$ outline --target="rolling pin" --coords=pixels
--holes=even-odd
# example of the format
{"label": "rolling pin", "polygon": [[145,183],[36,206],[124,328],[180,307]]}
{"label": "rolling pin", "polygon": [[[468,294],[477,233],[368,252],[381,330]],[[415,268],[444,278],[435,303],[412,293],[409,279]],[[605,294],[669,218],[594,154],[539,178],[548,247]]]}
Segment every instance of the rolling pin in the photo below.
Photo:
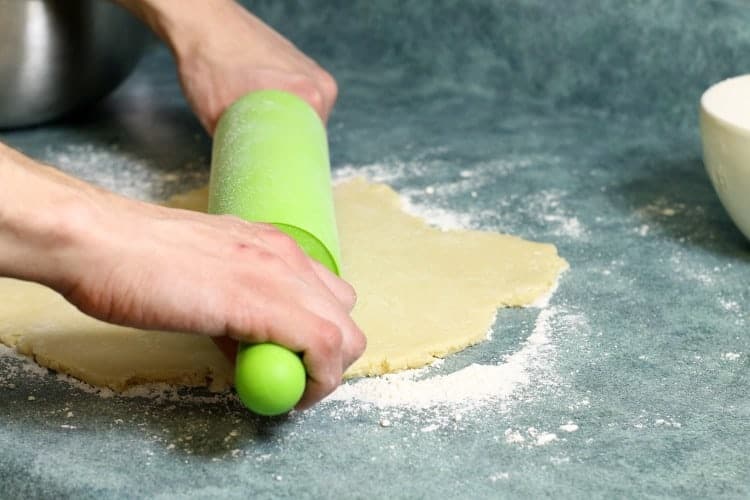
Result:
{"label": "rolling pin", "polygon": [[[223,113],[216,128],[212,154],[208,208],[209,213],[234,215],[248,221],[270,223],[293,238],[307,255],[339,275],[340,248],[333,204],[328,147],[325,127],[313,108],[296,95],[276,90],[263,90],[251,93],[237,100]],[[306,371],[298,354],[276,344],[264,343],[254,345],[240,344],[237,355],[235,373],[235,387],[242,403],[253,412],[268,416],[283,414],[292,409],[301,398],[306,385]]]}

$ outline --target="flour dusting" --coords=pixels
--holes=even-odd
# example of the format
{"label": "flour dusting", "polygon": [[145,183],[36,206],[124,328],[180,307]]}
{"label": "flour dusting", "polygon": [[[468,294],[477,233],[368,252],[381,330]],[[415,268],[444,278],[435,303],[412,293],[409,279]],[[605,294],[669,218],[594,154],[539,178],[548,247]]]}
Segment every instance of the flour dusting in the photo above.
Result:
{"label": "flour dusting", "polygon": [[[400,189],[398,193],[400,197],[402,207],[406,212],[424,219],[431,225],[442,230],[468,229],[475,225],[471,214],[446,210],[431,204],[420,203],[414,200],[414,196],[418,190]],[[350,166],[340,168],[334,172],[334,184],[342,183],[357,177],[364,177],[371,181],[387,183],[392,183],[405,174],[404,166],[393,166],[377,164],[357,168]],[[435,194],[437,186],[428,186],[420,191],[429,195]]]}
{"label": "flour dusting", "polygon": [[558,436],[554,433],[550,432],[542,431],[534,427],[529,427],[525,430],[509,428],[504,432],[504,439],[506,444],[515,445],[524,448],[545,446],[559,440]]}
{"label": "flour dusting", "polygon": [[554,346],[551,341],[554,331],[581,327],[585,321],[581,316],[569,314],[558,305],[540,311],[532,333],[518,351],[508,355],[499,365],[473,364],[450,374],[434,375],[435,367],[431,367],[350,382],[342,386],[324,401],[329,402],[342,402],[362,404],[380,409],[393,408],[422,410],[437,407],[457,409],[465,411],[479,408],[493,402],[507,403],[523,389],[529,386],[532,380],[542,378],[544,384],[552,384],[556,382],[554,373],[550,369],[556,354]]}
{"label": "flour dusting", "polygon": [[567,423],[562,425],[558,428],[561,430],[568,433],[576,432],[579,428],[579,426],[573,422],[569,422]]}
{"label": "flour dusting", "polygon": [[45,150],[42,160],[72,175],[128,197],[155,202],[162,201],[187,185],[195,187],[208,182],[207,157],[197,157],[177,167],[166,168],[152,157],[135,155],[135,152],[122,150],[117,144],[68,144],[50,145]]}

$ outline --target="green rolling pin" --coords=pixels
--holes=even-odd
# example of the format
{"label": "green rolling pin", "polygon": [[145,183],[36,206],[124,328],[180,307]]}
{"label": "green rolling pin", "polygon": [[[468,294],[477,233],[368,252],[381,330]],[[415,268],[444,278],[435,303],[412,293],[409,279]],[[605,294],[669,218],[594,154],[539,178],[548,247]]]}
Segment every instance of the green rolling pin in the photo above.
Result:
{"label": "green rolling pin", "polygon": [[[325,127],[313,108],[296,95],[276,90],[264,90],[251,93],[234,102],[222,115],[216,128],[213,146],[208,208],[209,213],[234,215],[249,221],[270,223],[293,238],[307,254],[339,275],[340,251],[332,194],[328,147]],[[306,371],[298,354],[276,344],[267,343],[254,345],[241,344],[236,358],[235,386],[241,402],[253,412],[268,416],[286,413],[295,406],[303,394],[306,382]]]}

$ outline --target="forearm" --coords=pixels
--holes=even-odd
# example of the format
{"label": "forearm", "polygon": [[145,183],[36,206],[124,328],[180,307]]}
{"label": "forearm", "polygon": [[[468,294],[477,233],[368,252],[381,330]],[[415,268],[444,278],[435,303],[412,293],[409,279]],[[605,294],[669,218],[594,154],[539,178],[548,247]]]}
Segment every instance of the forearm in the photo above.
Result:
{"label": "forearm", "polygon": [[69,177],[50,167],[40,164],[0,143],[0,239],[0,276],[11,277],[40,282],[58,289],[65,288],[65,259],[72,248],[77,247],[82,232],[75,228],[87,225],[84,219],[91,216],[92,200],[98,190],[82,182]]}

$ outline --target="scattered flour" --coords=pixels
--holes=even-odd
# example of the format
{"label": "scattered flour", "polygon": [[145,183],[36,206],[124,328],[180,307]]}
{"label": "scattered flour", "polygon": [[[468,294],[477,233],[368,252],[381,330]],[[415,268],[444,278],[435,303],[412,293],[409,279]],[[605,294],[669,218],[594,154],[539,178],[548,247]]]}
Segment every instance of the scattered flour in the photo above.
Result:
{"label": "scattered flour", "polygon": [[553,442],[558,441],[558,436],[554,433],[541,431],[534,427],[529,427],[525,432],[520,430],[509,428],[504,432],[505,442],[508,444],[518,445],[522,447],[536,447],[545,446]]}
{"label": "scattered flour", "polygon": [[507,480],[510,478],[510,474],[507,472],[500,472],[490,475],[489,480],[494,483],[501,480]]}
{"label": "scattered flour", "polygon": [[578,218],[568,213],[563,207],[562,200],[568,194],[564,191],[556,189],[544,190],[530,197],[527,201],[527,205],[532,212],[545,223],[552,226],[551,233],[556,236],[577,239],[583,239],[587,234],[587,230]]}
{"label": "scattered flour", "polygon": [[657,427],[666,427],[673,428],[677,429],[682,427],[681,423],[670,418],[659,418],[654,421],[654,425]]}
{"label": "scattered flour", "polygon": [[[553,297],[559,287],[560,281],[567,270],[567,269],[561,272],[558,276],[556,281],[553,286],[548,293],[540,297],[535,301],[528,306],[534,308],[541,309],[545,309],[549,306],[551,298]],[[489,335],[488,333],[488,339],[492,338],[491,337],[491,330]]]}
{"label": "scattered flour", "polygon": [[116,144],[68,144],[50,145],[45,149],[42,160],[51,164],[70,174],[126,196],[151,201],[162,201],[186,184],[196,187],[208,181],[208,159],[204,157],[195,158],[176,168],[166,169],[152,158],[145,156],[138,156],[130,151],[124,151]]}
{"label": "scattered flour", "polygon": [[681,250],[675,250],[669,258],[669,262],[674,271],[676,277],[680,280],[694,282],[704,287],[711,288],[722,283],[727,276],[731,276],[732,263],[728,263],[722,266],[709,266],[694,256],[686,253]]}
{"label": "scattered flour", "polygon": [[[560,159],[522,157],[514,160],[495,160],[474,165],[471,170],[461,170],[457,179],[451,180],[442,179],[439,183],[415,188],[405,187],[399,189],[406,211],[424,218],[433,225],[442,229],[461,229],[485,227],[487,222],[491,225],[497,225],[499,212],[503,211],[502,218],[504,222],[511,222],[510,229],[519,226],[528,228],[528,221],[533,221],[549,230],[544,234],[562,238],[584,239],[589,231],[579,219],[563,208],[563,200],[568,193],[558,189],[544,190],[530,194],[508,196],[496,200],[497,206],[491,209],[480,209],[474,204],[470,213],[448,211],[436,206],[435,197],[461,199],[468,195],[476,199],[481,188],[497,180],[498,176],[510,175],[516,170]],[[435,167],[431,163],[411,162],[395,162],[386,164],[378,163],[361,166],[346,165],[336,168],[333,173],[335,183],[342,182],[353,177],[362,176],[377,182],[400,183],[405,180],[412,179]]]}
{"label": "scattered flour", "polygon": [[[686,204],[678,202],[672,202],[664,197],[660,197],[645,205],[636,210],[636,214],[644,218],[673,217],[676,215],[681,214],[687,210]],[[694,208],[698,209],[701,207],[696,207]]]}
{"label": "scattered flour", "polygon": [[577,431],[579,428],[579,426],[573,422],[569,422],[565,424],[564,424],[559,427],[559,429],[565,432],[571,433]]}
{"label": "scattered flour", "polygon": [[[191,394],[185,394],[183,389],[169,384],[148,384],[132,387],[123,392],[119,393],[107,388],[96,387],[63,373],[54,373],[54,377],[59,381],[79,391],[96,395],[105,399],[117,396],[129,398],[144,398],[162,401],[179,401],[200,404],[213,404],[226,402],[233,399],[237,399],[235,395],[228,392],[211,394],[206,396]],[[20,354],[15,350],[0,343],[0,387],[14,388],[15,384],[9,381],[16,379],[21,371],[38,377],[48,376],[53,372],[35,363],[32,359]],[[32,401],[36,398],[31,395]]]}
{"label": "scattered flour", "polygon": [[496,215],[500,220],[502,227],[518,228],[526,234],[535,226],[542,228],[541,237],[545,238],[585,240],[589,236],[589,231],[580,219],[565,208],[563,201],[569,196],[568,192],[558,189],[549,189],[527,194],[511,194],[498,200],[499,209]]}
{"label": "scattered flour", "polygon": [[326,402],[362,403],[377,408],[395,408],[423,410],[436,407],[469,411],[486,405],[492,402],[507,402],[535,378],[544,378],[546,384],[553,384],[555,378],[550,368],[556,355],[551,339],[554,328],[567,329],[580,327],[585,320],[581,316],[567,314],[561,307],[551,307],[540,311],[532,333],[518,351],[507,356],[501,363],[494,365],[472,364],[455,372],[443,375],[430,375],[435,366],[355,381],[343,385],[328,398]]}
{"label": "scattered flour", "polygon": [[527,431],[528,435],[533,439],[533,444],[536,446],[544,446],[548,444],[558,440],[558,436],[553,433],[540,431],[533,427],[530,427]]}
{"label": "scattered flour", "polygon": [[[474,223],[472,216],[467,213],[460,213],[439,208],[433,205],[421,204],[414,201],[410,195],[418,192],[413,190],[400,190],[401,200],[404,210],[411,214],[422,218],[435,227],[444,230],[466,229],[472,227]],[[393,182],[403,175],[403,168],[387,166],[378,164],[355,168],[350,166],[338,169],[334,173],[334,184],[341,183],[358,176],[362,176],[377,182]],[[420,190],[424,194],[435,194],[436,186],[428,186]]]}
{"label": "scattered flour", "polygon": [[557,225],[556,229],[554,230],[553,234],[560,236],[567,236],[573,238],[581,238],[585,233],[585,228],[578,218],[560,215],[548,214],[543,216],[544,220]]}
{"label": "scattered flour", "polygon": [[505,442],[509,444],[516,444],[525,442],[526,440],[520,431],[508,428],[504,434],[505,438]]}
{"label": "scattered flour", "polygon": [[719,297],[719,302],[721,306],[725,311],[730,312],[739,313],[741,310],[740,304],[736,301],[723,298]]}

